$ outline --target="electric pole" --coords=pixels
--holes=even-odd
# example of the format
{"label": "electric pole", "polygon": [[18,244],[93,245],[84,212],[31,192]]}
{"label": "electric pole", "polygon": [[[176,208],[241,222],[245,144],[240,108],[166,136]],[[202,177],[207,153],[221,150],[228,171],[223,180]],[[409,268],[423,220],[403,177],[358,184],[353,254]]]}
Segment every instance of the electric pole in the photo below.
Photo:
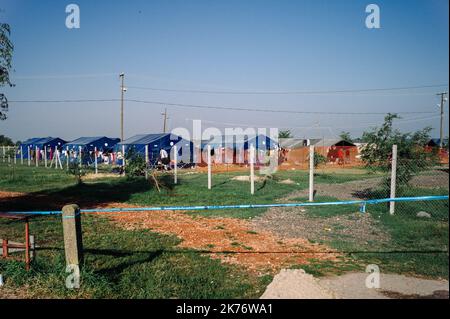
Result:
{"label": "electric pole", "polygon": [[167,119],[170,119],[167,116],[167,109],[166,107],[164,113],[162,113],[160,114],[164,116],[163,131],[163,133],[166,133],[167,124],[165,123],[167,123]]}
{"label": "electric pole", "polygon": [[440,108],[440,138],[439,147],[442,148],[443,146],[443,125],[444,109],[444,105],[447,100],[446,96],[447,94],[447,92],[444,92],[436,94],[441,97]]}
{"label": "electric pole", "polygon": [[124,93],[126,90],[126,88],[124,86],[124,73],[122,73],[118,76],[121,78],[121,117],[120,121],[121,129],[121,141],[125,140],[124,139]]}

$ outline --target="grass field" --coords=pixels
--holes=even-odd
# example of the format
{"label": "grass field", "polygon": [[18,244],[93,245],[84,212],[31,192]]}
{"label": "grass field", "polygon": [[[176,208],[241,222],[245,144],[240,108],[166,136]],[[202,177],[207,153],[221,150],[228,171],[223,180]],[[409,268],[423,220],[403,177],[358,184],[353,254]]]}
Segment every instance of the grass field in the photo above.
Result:
{"label": "grass field", "polygon": [[[248,298],[260,296],[271,279],[271,274],[260,274],[249,271],[238,265],[226,264],[190,249],[177,247],[181,239],[174,236],[161,234],[148,230],[126,230],[102,216],[84,216],[83,221],[83,237],[86,253],[82,276],[82,288],[74,292],[64,288],[64,258],[61,223],[58,217],[39,217],[32,221],[31,228],[40,246],[31,271],[25,273],[22,262],[0,259],[0,273],[7,279],[7,284],[17,288],[19,292],[37,297],[150,298]],[[232,179],[244,172],[213,174],[213,190],[207,190],[207,175],[180,171],[179,184],[173,186],[171,174],[161,174],[160,179],[166,186],[160,193],[142,178],[135,179],[108,177],[86,180],[82,185],[77,185],[75,178],[62,171],[40,167],[13,166],[0,163],[0,191],[28,193],[23,196],[0,199],[0,211],[51,209],[60,209],[64,203],[74,202],[81,205],[94,206],[113,202],[152,206],[169,205],[200,205],[256,203],[269,203],[278,201],[294,191],[300,191],[308,188],[308,174],[304,171],[278,171],[272,179],[256,182],[256,193],[251,197],[248,183]],[[331,237],[323,243],[344,252],[354,251],[339,261],[333,262],[312,260],[310,265],[291,265],[303,268],[316,275],[332,274],[359,269],[369,263],[381,264],[384,271],[448,278],[448,254],[435,251],[448,249],[448,201],[433,202],[433,216],[430,220],[417,219],[415,212],[423,208],[423,203],[399,203],[397,208],[402,214],[390,216],[386,213],[386,205],[369,206],[368,212],[375,219],[379,220],[383,228],[390,236],[391,240],[387,243],[372,246],[374,252],[358,251],[359,243],[338,237]],[[362,169],[319,172],[314,180],[316,184],[336,184],[379,177]],[[263,215],[265,209],[192,212],[188,215],[249,219]],[[324,219],[349,215],[357,211],[358,207],[309,207],[307,212],[311,218]],[[19,223],[0,219],[0,238],[21,239],[23,225]],[[410,189],[404,193],[428,195],[433,194],[449,194],[447,189]],[[316,201],[338,200],[333,197],[321,196]],[[287,179],[292,180],[291,184],[279,183]],[[307,198],[298,197],[302,202]]]}

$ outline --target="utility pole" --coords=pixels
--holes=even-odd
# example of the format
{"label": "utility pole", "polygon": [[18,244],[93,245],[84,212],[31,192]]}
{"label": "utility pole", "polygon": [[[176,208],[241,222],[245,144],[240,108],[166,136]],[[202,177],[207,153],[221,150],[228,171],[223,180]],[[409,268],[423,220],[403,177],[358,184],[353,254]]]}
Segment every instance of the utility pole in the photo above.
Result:
{"label": "utility pole", "polygon": [[163,129],[163,133],[166,133],[167,124],[167,120],[169,119],[167,116],[167,109],[166,107],[164,113],[161,113],[162,116],[163,114],[164,118]]}
{"label": "utility pole", "polygon": [[122,73],[118,76],[121,78],[121,117],[120,121],[121,129],[121,141],[125,140],[124,139],[124,93],[126,90],[126,88],[124,86],[124,73]]}
{"label": "utility pole", "polygon": [[444,92],[436,94],[441,97],[440,108],[440,142],[439,147],[442,148],[443,146],[443,125],[444,109],[444,105],[447,100],[446,96],[447,94],[447,92]]}

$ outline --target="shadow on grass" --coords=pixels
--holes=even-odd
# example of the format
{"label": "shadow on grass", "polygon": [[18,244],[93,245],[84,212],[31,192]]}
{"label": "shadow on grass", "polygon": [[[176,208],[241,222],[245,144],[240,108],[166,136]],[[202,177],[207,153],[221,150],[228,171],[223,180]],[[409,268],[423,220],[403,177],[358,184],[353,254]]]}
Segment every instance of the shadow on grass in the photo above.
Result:
{"label": "shadow on grass", "polygon": [[[92,183],[85,183],[70,186],[60,189],[55,189],[36,192],[10,197],[0,198],[0,211],[25,211],[48,210],[59,210],[65,205],[71,203],[75,203],[84,208],[101,206],[111,202],[126,202],[133,194],[146,192],[154,188],[154,185],[144,179],[128,179],[123,179],[106,182]],[[167,181],[163,181],[165,184],[170,185]],[[172,191],[172,186],[168,189]]]}

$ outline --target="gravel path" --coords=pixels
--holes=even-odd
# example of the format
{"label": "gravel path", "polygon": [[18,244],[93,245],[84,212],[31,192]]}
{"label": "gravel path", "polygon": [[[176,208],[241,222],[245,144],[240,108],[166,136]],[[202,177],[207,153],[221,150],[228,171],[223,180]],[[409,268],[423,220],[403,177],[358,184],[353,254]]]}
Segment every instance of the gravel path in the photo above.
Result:
{"label": "gravel path", "polygon": [[[361,214],[356,206],[349,207],[349,210],[356,210],[347,214],[329,217],[315,217],[308,214],[308,209],[303,207],[289,208],[281,208],[279,207],[271,208],[263,215],[253,218],[251,222],[255,230],[268,230],[273,232],[284,238],[306,238],[313,241],[323,241],[337,239],[352,242],[357,242],[360,247],[363,245],[370,245],[377,241],[378,244],[390,241],[390,237],[388,233],[382,229],[381,224],[369,214]],[[358,200],[357,193],[377,186],[382,179],[378,178],[369,179],[337,184],[316,184],[317,195],[324,195],[334,197],[340,200]],[[308,190],[301,190],[292,193],[280,200],[282,202],[291,201],[301,197],[308,197]]]}
{"label": "gravel path", "polygon": [[376,289],[372,288],[367,288],[365,284],[368,273],[351,273],[339,276],[318,279],[300,269],[283,269],[274,278],[271,284],[269,284],[261,299],[267,299],[271,298],[276,299],[392,299],[433,298],[439,298],[448,299],[449,283],[445,280],[430,280],[393,274],[380,274],[380,288]]}

